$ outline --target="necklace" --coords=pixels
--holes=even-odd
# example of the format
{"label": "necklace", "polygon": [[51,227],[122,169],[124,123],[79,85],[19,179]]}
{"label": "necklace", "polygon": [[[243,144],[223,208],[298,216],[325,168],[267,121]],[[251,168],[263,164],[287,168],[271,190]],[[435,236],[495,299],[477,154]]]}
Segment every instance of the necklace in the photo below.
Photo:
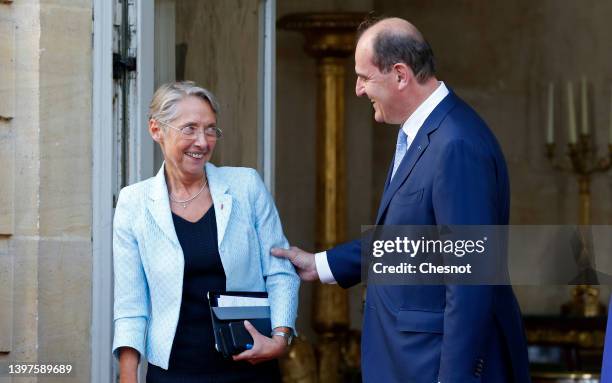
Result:
{"label": "necklace", "polygon": [[203,184],[201,188],[196,194],[189,198],[184,200],[179,200],[174,198],[171,192],[169,195],[170,199],[170,200],[175,203],[181,204],[183,208],[186,208],[189,203],[190,203],[201,194],[203,190],[207,188],[207,181],[203,176]]}

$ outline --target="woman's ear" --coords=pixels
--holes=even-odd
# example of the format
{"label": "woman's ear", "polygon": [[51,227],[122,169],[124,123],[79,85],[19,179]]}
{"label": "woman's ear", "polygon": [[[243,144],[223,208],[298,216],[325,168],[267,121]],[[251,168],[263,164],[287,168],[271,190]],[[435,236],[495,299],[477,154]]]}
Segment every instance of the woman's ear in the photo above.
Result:
{"label": "woman's ear", "polygon": [[162,130],[160,124],[155,120],[150,118],[149,123],[149,132],[153,140],[158,143],[161,143],[163,136]]}

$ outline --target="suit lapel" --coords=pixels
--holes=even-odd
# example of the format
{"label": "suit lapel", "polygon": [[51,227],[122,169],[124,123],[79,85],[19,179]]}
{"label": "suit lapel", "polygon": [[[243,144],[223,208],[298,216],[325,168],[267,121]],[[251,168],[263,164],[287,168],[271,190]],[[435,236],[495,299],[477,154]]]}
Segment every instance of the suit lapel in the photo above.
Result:
{"label": "suit lapel", "polygon": [[218,246],[220,247],[225,235],[228,224],[231,214],[233,202],[232,196],[228,192],[229,187],[215,166],[207,162],[206,167],[206,171],[211,195],[216,218],[218,236]]}
{"label": "suit lapel", "polygon": [[383,194],[381,200],[381,201],[377,215],[376,224],[378,224],[378,220],[379,221],[382,214],[382,209],[384,196],[387,194],[387,190],[389,189],[389,185],[391,181],[391,177],[393,173],[394,161],[394,157],[392,157],[391,160],[383,190]]}
{"label": "suit lapel", "polygon": [[180,248],[180,244],[177,237],[172,218],[170,205],[169,202],[168,191],[165,179],[164,166],[163,164],[162,167],[154,178],[151,185],[147,202],[147,207],[155,221],[165,235],[172,243]]}
{"label": "suit lapel", "polygon": [[436,130],[445,116],[456,103],[456,96],[449,89],[449,94],[442,100],[425,121],[415,137],[402,161],[399,166],[394,177],[390,179],[392,169],[389,173],[378,212],[376,222],[377,225],[382,224],[381,220],[394,194],[409,176],[429,144],[429,134]]}
{"label": "suit lapel", "polygon": [[384,185],[383,194],[384,195],[389,187],[390,182],[393,171],[394,163],[394,158],[392,158],[391,161],[388,171],[387,177]]}
{"label": "suit lapel", "polygon": [[378,213],[376,222],[378,224],[391,199],[399,187],[403,184],[404,180],[408,177],[415,165],[429,143],[428,135],[421,135],[419,132],[410,147],[399,166],[394,177],[390,181],[384,193]]}

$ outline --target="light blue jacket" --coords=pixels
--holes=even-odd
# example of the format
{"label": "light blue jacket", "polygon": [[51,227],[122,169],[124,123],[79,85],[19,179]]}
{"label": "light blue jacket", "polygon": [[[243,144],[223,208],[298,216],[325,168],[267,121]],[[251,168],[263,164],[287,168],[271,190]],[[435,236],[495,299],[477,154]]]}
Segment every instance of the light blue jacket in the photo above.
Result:
{"label": "light blue jacket", "polygon": [[[115,211],[113,237],[114,283],[114,330],[113,353],[117,354],[117,348],[125,346],[134,348],[154,365],[167,369],[180,311],[184,268],[184,256],[173,225],[163,165],[157,175],[147,180],[128,186],[121,190]],[[299,279],[289,261],[270,256],[271,247],[288,247],[274,203],[257,172],[253,169],[233,167],[216,167],[209,163],[205,167],[216,216],[219,252],[226,277],[226,290],[231,291],[268,291],[270,304],[272,328],[283,326],[295,328],[298,302]],[[203,292],[202,305],[208,304]]]}

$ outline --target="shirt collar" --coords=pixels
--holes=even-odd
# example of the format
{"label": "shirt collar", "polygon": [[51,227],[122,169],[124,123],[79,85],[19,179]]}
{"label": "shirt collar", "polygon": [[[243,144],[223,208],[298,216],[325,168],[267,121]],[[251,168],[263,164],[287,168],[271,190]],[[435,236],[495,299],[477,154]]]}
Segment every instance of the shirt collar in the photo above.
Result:
{"label": "shirt collar", "polygon": [[413,141],[422,125],[432,112],[438,105],[449,93],[449,92],[443,81],[440,81],[439,85],[435,91],[420,105],[402,125],[402,129],[407,136],[408,145]]}

